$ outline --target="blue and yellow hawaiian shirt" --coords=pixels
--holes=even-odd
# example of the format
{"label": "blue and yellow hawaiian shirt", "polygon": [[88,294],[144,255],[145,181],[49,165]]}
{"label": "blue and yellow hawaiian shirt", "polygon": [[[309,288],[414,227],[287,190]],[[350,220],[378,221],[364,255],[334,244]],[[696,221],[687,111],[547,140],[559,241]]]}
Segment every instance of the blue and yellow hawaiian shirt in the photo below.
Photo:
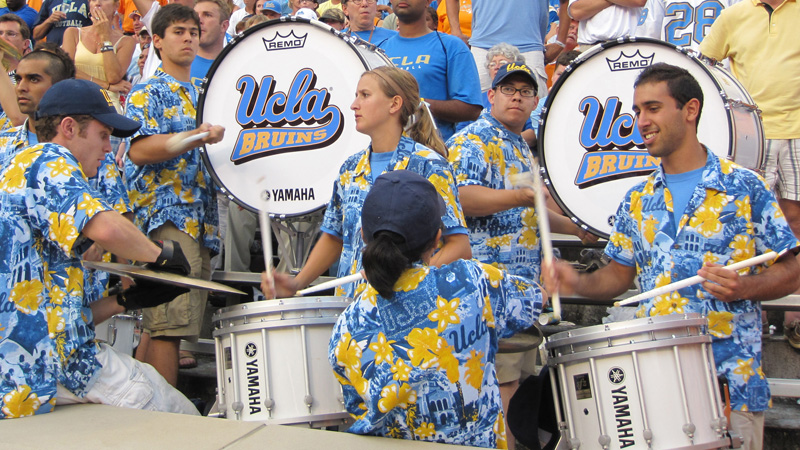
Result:
{"label": "blue and yellow hawaiian shirt", "polygon": [[95,357],[94,328],[88,301],[84,296],[85,275],[79,257],[92,242],[82,237],[81,230],[96,213],[112,209],[102,197],[91,188],[77,161],[67,149],[52,143],[44,143],[25,149],[15,155],[0,172],[0,238],[5,244],[0,251],[0,393],[0,418],[18,417],[47,412],[54,407],[57,382],[80,397],[86,393],[101,366]]}
{"label": "blue and yellow hawaiian shirt", "polygon": [[[476,185],[494,189],[514,189],[508,177],[516,173],[530,172],[533,165],[533,157],[527,144],[521,137],[509,131],[485,109],[479,119],[449,139],[447,145],[458,187]],[[473,258],[496,266],[513,274],[539,281],[542,254],[536,212],[533,207],[517,207],[488,216],[478,217],[469,216],[465,219],[469,229]]]}
{"label": "blue and yellow hawaiian shirt", "polygon": [[[99,166],[97,175],[89,179],[89,184],[117,211],[123,214],[131,211],[129,202],[127,189],[116,166],[115,156],[112,152],[106,154],[105,161]],[[0,167],[4,167],[7,161],[23,149],[29,147],[28,118],[22,125],[0,131]],[[85,284],[88,296],[93,299],[100,299],[107,287],[109,276],[108,272],[96,271],[86,271],[87,279]],[[107,252],[104,256],[104,261],[111,261],[111,254]]]}
{"label": "blue and yellow hawaiian shirt", "polygon": [[[202,159],[199,147],[161,163],[138,166],[126,159],[125,168],[130,198],[134,213],[134,223],[147,234],[168,222],[172,222],[177,228],[189,235],[214,253],[219,253],[218,217],[215,187]],[[132,142],[138,138],[159,134],[171,134],[196,129],[196,111],[193,99],[197,96],[195,87],[191,85],[191,90],[160,69],[144,83],[136,86],[129,96],[125,114],[143,125],[132,137]]]}
{"label": "blue and yellow hawaiian shirt", "polygon": [[[620,264],[636,267],[641,290],[645,291],[696,275],[705,262],[726,265],[772,251],[781,252],[799,245],[778,206],[777,201],[763,179],[754,173],[707,151],[708,156],[701,181],[695,189],[680,221],[676,225],[673,215],[671,194],[665,183],[663,169],[659,168],[644,181],[629,191],[617,212],[606,253]],[[744,411],[761,411],[769,408],[770,392],[761,364],[761,303],[743,300],[728,303],[717,300],[699,284],[651,299],[641,304],[638,313],[639,317],[683,313],[701,313],[708,318],[714,356],[718,373],[727,377],[730,385],[732,409]],[[740,270],[740,275],[759,273],[766,265]]]}
{"label": "blue and yellow hawaiian shirt", "polygon": [[[349,157],[341,167],[321,228],[323,232],[339,237],[344,241],[338,268],[338,278],[357,273],[362,269],[362,250],[365,246],[361,234],[361,212],[364,201],[373,183],[369,160],[371,147]],[[407,170],[412,171],[426,178],[434,185],[445,201],[447,212],[442,218],[444,228],[443,235],[466,234],[464,218],[450,165],[441,155],[403,135],[400,140],[397,148],[384,173],[394,170]],[[336,295],[355,298],[365,285],[361,283],[351,283],[336,289]]]}
{"label": "blue and yellow hawaiian shirt", "polygon": [[493,448],[506,448],[503,413],[495,367],[498,340],[532,326],[542,309],[542,293],[539,286],[524,278],[510,275],[492,266],[473,260],[459,260],[439,268],[418,264],[404,272],[395,285],[393,299],[384,299],[368,283],[362,295],[350,305],[337,320],[329,345],[329,359],[342,386],[347,410],[356,420],[348,431],[353,433]]}

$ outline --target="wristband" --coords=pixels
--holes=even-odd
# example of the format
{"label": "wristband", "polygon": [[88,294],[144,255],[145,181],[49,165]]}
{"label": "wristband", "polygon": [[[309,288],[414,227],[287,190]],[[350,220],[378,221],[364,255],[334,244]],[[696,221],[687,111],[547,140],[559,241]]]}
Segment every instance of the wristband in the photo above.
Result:
{"label": "wristband", "polygon": [[565,48],[566,44],[556,39],[554,42],[557,45],[562,48]]}
{"label": "wristband", "polygon": [[104,45],[100,48],[100,52],[102,53],[112,51],[114,50],[113,46],[109,45]]}

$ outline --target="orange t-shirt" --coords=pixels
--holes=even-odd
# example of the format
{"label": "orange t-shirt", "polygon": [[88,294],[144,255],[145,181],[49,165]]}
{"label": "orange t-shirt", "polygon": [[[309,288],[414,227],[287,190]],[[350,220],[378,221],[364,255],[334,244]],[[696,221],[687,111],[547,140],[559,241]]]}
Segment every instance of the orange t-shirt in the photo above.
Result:
{"label": "orange t-shirt", "polygon": [[32,8],[38,12],[41,8],[41,6],[43,2],[43,0],[27,0],[27,5]]}
{"label": "orange t-shirt", "polygon": [[[462,33],[469,37],[471,36],[472,9],[471,0],[460,0],[459,17],[460,26]],[[447,15],[446,6],[446,2],[443,0],[439,3],[437,10],[438,18],[439,22],[438,31],[450,34],[451,29]]]}

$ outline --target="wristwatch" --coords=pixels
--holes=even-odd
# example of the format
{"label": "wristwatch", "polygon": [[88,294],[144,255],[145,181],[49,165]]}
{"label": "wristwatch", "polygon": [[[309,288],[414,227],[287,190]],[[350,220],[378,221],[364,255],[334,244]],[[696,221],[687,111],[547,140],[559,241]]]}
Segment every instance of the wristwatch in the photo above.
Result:
{"label": "wristwatch", "polygon": [[103,41],[100,50],[102,52],[113,51],[113,43],[110,41]]}

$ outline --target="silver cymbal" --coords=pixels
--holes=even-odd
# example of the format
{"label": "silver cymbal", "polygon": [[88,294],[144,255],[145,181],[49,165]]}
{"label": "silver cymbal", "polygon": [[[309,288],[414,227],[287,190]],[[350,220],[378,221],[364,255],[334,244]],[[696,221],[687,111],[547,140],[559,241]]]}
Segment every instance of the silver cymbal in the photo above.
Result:
{"label": "silver cymbal", "polygon": [[83,261],[84,266],[91,269],[95,269],[122,276],[136,278],[140,278],[161,283],[170,284],[192,289],[197,289],[245,295],[245,293],[241,291],[220,283],[183,276],[169,272],[156,271],[133,265],[115,263]]}

